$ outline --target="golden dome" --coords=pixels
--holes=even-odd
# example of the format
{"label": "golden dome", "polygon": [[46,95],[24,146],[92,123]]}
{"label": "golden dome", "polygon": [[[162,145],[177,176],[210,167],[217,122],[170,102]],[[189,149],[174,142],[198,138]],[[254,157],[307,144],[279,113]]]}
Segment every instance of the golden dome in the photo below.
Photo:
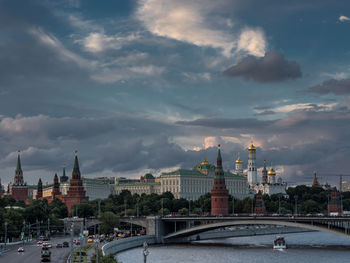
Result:
{"label": "golden dome", "polygon": [[276,174],[275,170],[271,167],[269,171],[268,170],[268,175],[271,176],[276,176]]}
{"label": "golden dome", "polygon": [[209,163],[205,158],[201,163],[201,165],[209,164]]}
{"label": "golden dome", "polygon": [[239,156],[238,159],[234,162],[237,164],[243,164],[243,162],[240,158]]}
{"label": "golden dome", "polygon": [[256,148],[253,144],[252,142],[251,144],[248,148],[249,151],[255,151],[256,149]]}

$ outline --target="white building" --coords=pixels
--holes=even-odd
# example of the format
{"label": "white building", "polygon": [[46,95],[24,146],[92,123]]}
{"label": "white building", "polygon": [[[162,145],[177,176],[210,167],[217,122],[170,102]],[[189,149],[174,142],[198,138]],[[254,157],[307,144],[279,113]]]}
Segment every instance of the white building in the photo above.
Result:
{"label": "white building", "polygon": [[[166,192],[171,192],[175,198],[184,198],[188,200],[197,200],[200,196],[210,192],[213,186],[215,170],[215,166],[210,164],[208,161],[204,160],[199,164],[195,166],[192,170],[188,169],[180,169],[172,172],[164,173],[159,177],[154,179],[153,181],[129,180],[119,180],[119,182],[115,184],[116,193],[119,193],[123,190],[129,190],[133,195],[134,193],[141,194],[143,193],[148,194],[155,193],[160,194]],[[225,177],[226,187],[231,195],[238,199],[243,199],[250,196],[249,191],[249,186],[246,177],[242,175],[225,172]]]}

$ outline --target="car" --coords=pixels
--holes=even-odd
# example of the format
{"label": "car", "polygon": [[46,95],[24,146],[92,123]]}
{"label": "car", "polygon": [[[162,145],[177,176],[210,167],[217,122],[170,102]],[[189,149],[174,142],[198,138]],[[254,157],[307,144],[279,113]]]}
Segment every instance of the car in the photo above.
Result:
{"label": "car", "polygon": [[64,242],[63,243],[63,247],[69,247],[69,243],[66,241]]}
{"label": "car", "polygon": [[57,245],[56,243],[56,248],[63,248],[63,244],[59,243]]}
{"label": "car", "polygon": [[43,241],[39,240],[37,243],[37,245],[41,246],[43,243]]}
{"label": "car", "polygon": [[43,242],[42,247],[52,248],[52,244],[49,242]]}
{"label": "car", "polygon": [[87,241],[88,243],[92,243],[93,241],[92,237],[91,239],[90,237]]}
{"label": "car", "polygon": [[17,251],[20,252],[24,252],[24,248],[23,247],[19,247]]}

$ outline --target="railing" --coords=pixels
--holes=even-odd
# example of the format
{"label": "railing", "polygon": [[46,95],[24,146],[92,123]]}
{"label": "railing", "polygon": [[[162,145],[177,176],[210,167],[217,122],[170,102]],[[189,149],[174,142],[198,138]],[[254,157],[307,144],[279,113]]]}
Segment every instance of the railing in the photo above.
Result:
{"label": "railing", "polygon": [[143,236],[138,236],[121,239],[114,241],[108,243],[102,246],[102,252],[103,256],[110,254],[115,254],[125,250],[137,247],[142,246],[144,242],[148,243],[149,244],[155,244],[156,242],[156,237],[152,235],[147,235]]}

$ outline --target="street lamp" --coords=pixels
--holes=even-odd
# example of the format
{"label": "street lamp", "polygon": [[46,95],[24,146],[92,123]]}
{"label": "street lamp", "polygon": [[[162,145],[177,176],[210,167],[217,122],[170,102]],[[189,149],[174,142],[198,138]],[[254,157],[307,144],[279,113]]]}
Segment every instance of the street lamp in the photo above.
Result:
{"label": "street lamp", "polygon": [[163,197],[161,200],[161,204],[162,216],[164,216],[164,212],[163,201]]}
{"label": "street lamp", "polygon": [[281,197],[279,193],[278,198],[278,205],[279,203],[278,214],[280,215],[281,214],[280,211],[280,199]]}
{"label": "street lamp", "polygon": [[234,196],[232,199],[232,213],[234,216],[234,207],[235,209],[234,204]]}
{"label": "street lamp", "polygon": [[330,214],[330,210],[329,203],[329,197],[330,197],[328,193],[327,196],[327,213],[328,211],[327,216],[331,215]]}
{"label": "street lamp", "polygon": [[140,198],[137,198],[137,217],[139,217],[139,204]]}
{"label": "street lamp", "polygon": [[5,245],[4,249],[6,250],[7,240],[7,228],[8,222],[3,223],[5,224]]}
{"label": "street lamp", "polygon": [[126,208],[127,202],[125,198],[124,200],[124,209],[125,207],[124,215],[126,218]]}
{"label": "street lamp", "polygon": [[298,214],[297,209],[297,205],[298,195],[296,195],[294,196],[295,202],[295,216],[299,215]]}

